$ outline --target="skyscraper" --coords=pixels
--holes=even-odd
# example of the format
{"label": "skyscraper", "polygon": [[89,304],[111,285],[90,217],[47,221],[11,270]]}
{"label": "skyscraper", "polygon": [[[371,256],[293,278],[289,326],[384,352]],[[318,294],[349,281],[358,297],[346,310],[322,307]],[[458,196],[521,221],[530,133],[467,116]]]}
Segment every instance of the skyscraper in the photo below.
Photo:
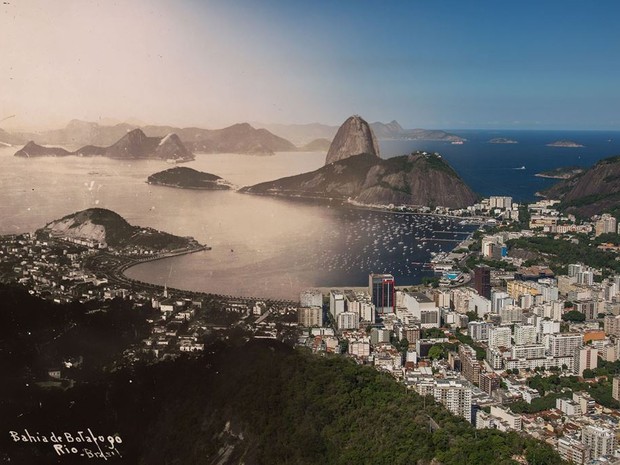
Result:
{"label": "skyscraper", "polygon": [[369,274],[369,292],[371,296],[372,303],[375,307],[377,314],[393,313],[395,310],[395,284],[394,277],[389,274]]}
{"label": "skyscraper", "polygon": [[491,297],[491,289],[490,268],[486,266],[477,266],[474,271],[474,287],[478,294],[488,299],[492,298]]}

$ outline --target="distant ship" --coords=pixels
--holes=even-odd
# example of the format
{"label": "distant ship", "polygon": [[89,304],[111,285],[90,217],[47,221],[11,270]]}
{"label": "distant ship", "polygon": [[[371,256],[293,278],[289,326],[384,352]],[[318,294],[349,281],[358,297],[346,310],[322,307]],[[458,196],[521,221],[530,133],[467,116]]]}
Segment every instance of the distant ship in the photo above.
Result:
{"label": "distant ship", "polygon": [[464,142],[460,140],[455,140],[457,141],[452,141],[451,144],[454,145],[463,145],[464,143]]}
{"label": "distant ship", "polygon": [[521,167],[514,168],[514,170],[525,170],[526,168],[525,166],[521,166]]}

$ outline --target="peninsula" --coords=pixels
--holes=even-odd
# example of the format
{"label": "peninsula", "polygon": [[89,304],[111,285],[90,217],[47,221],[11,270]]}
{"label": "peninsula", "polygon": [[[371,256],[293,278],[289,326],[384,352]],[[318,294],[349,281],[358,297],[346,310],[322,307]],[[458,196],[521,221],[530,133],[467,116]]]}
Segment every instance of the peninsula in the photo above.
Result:
{"label": "peninsula", "polygon": [[149,256],[154,254],[178,251],[182,249],[191,249],[200,245],[192,238],[177,236],[150,228],[130,225],[125,219],[115,212],[107,209],[99,208],[90,208],[66,216],[62,218],[51,222],[36,232],[37,236],[47,237],[97,249],[106,249],[116,252],[121,255],[142,255]]}
{"label": "peninsula", "polygon": [[315,171],[242,188],[241,192],[254,194],[299,197],[333,199],[369,206],[386,205],[435,206],[439,205],[452,208],[461,208],[475,203],[478,197],[463,181],[453,169],[436,153],[419,152],[387,159],[381,159],[378,154],[378,146],[371,127],[360,116],[352,116],[342,125],[329,149],[324,166]]}

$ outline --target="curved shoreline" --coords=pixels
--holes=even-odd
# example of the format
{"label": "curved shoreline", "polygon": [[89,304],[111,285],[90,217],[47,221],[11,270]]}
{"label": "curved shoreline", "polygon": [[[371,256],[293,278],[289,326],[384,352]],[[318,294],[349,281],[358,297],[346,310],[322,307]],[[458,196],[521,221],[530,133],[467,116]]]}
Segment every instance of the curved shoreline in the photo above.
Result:
{"label": "curved shoreline", "polygon": [[[337,202],[340,206],[363,210],[386,213],[416,215],[430,216],[455,219],[468,220],[475,224],[483,224],[487,221],[481,217],[471,217],[429,212],[405,211],[401,210],[391,209],[385,206],[380,206],[368,204],[356,203],[347,199],[346,200],[338,198],[306,195],[298,195],[274,193],[263,193],[244,191],[243,188],[235,191],[237,193],[269,197],[298,200],[321,201],[328,203]],[[406,208],[412,207],[402,206]]]}
{"label": "curved shoreline", "polygon": [[[87,267],[94,273],[104,275],[110,282],[132,286],[138,286],[159,289],[164,287],[159,285],[151,283],[147,283],[127,277],[124,273],[127,269],[141,264],[189,254],[212,249],[204,245],[199,245],[193,247],[166,253],[159,254],[155,256],[140,258],[134,258],[126,256],[109,254],[105,252],[95,256],[87,263]],[[113,261],[120,262],[110,267],[101,266],[96,263],[103,259],[108,259]]]}
{"label": "curved shoreline", "polygon": [[292,300],[253,296],[238,296],[191,290],[165,286],[133,279],[125,275],[125,271],[135,266],[146,263],[155,261],[194,253],[207,250],[212,250],[210,246],[200,245],[199,246],[159,255],[154,257],[147,257],[139,259],[132,259],[128,257],[105,254],[98,255],[98,259],[108,257],[121,261],[121,263],[107,270],[97,270],[99,274],[104,275],[109,281],[113,283],[143,290],[151,290],[163,293],[164,289],[184,295],[210,297],[210,298],[233,299],[239,301],[248,302],[263,301],[269,303],[283,304],[293,306],[299,303]]}
{"label": "curved shoreline", "polygon": [[555,179],[564,180],[569,179],[572,177],[577,176],[575,175],[566,176],[558,175],[547,175],[539,173],[538,173],[534,175],[536,177],[548,179]]}

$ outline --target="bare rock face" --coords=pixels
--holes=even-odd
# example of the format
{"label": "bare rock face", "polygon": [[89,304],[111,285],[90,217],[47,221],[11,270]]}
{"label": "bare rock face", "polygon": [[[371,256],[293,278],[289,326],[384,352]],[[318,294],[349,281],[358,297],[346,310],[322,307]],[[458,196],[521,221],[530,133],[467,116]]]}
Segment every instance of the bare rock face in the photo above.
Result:
{"label": "bare rock face", "polygon": [[340,160],[353,156],[365,153],[379,157],[379,148],[374,134],[369,124],[357,114],[348,118],[341,126],[331,144],[327,155],[325,164],[328,165]]}

